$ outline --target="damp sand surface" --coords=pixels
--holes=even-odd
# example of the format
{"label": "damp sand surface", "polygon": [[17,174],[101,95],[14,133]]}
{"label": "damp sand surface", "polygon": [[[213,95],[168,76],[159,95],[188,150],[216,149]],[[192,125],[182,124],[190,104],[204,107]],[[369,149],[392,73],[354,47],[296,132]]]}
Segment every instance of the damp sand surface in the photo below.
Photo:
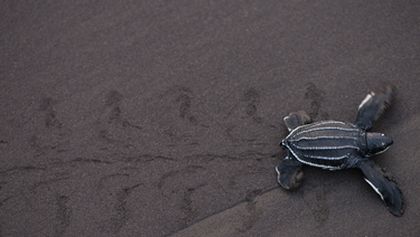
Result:
{"label": "damp sand surface", "polygon": [[[419,163],[420,110],[419,97],[420,84],[419,3],[414,1],[162,1],[131,1],[123,3],[90,1],[1,1],[0,11],[0,236],[332,236],[420,236]],[[369,91],[388,83],[397,86],[396,100],[373,129],[393,137],[394,143],[390,150],[374,159],[394,175],[406,198],[406,212],[399,219],[390,214],[357,170],[331,172],[305,167],[305,182],[298,191],[290,193],[277,188],[274,167],[285,154],[278,144],[288,133],[281,119],[291,111],[306,110],[314,120],[332,119],[354,121],[357,107]]]}

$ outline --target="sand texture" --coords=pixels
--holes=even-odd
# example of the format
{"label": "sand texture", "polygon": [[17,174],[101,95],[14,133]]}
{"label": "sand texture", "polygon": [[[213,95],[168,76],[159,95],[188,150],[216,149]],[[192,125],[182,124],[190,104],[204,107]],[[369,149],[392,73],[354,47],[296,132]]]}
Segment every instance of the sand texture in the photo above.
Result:
{"label": "sand texture", "polygon": [[[141,1],[22,1],[6,0],[0,2],[0,237],[143,236],[288,236],[420,236],[420,1],[276,1],[163,1],[159,0]],[[332,172],[305,167],[305,180],[301,189],[291,193],[278,188],[274,167],[285,154],[278,144],[288,132],[281,119],[291,111],[306,110],[315,120],[332,119],[354,122],[358,105],[371,89],[381,88],[387,82],[397,87],[396,100],[373,129],[393,137],[394,143],[390,150],[374,159],[394,175],[405,196],[407,205],[405,215],[399,219],[391,215],[357,170]]]}

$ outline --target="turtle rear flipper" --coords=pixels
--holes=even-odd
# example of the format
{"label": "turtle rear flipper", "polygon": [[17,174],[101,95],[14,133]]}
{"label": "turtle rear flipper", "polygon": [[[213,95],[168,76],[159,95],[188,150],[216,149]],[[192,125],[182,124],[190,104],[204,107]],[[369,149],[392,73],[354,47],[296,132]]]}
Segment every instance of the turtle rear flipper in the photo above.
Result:
{"label": "turtle rear flipper", "polygon": [[284,121],[289,131],[291,131],[297,127],[306,124],[311,123],[312,121],[309,115],[304,111],[300,111],[296,112],[293,112],[291,113],[287,116],[283,118]]}
{"label": "turtle rear flipper", "polygon": [[381,198],[384,202],[388,209],[393,215],[398,216],[402,216],[404,211],[403,196],[401,191],[393,180],[391,180],[387,174],[383,172],[381,168],[376,165],[373,161],[369,160],[365,160],[358,163],[358,168],[361,169],[365,177],[365,180],[374,190]]}
{"label": "turtle rear flipper", "polygon": [[278,177],[277,176],[277,181],[283,188],[287,190],[291,190],[295,189],[299,187],[303,178],[302,164],[294,158],[290,156],[286,156],[285,158],[275,169],[277,173]]}
{"label": "turtle rear flipper", "polygon": [[393,86],[388,86],[385,88],[385,92],[381,93],[370,92],[361,103],[358,109],[357,118],[355,124],[359,127],[365,130],[372,128],[373,124],[382,114],[386,109],[390,105],[394,90]]}

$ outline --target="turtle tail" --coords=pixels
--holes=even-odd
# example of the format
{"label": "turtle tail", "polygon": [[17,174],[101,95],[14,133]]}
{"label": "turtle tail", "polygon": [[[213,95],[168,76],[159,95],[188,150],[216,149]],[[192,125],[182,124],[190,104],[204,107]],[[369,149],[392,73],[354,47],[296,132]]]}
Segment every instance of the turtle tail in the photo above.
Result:
{"label": "turtle tail", "polygon": [[357,164],[358,168],[362,171],[365,177],[365,180],[374,190],[381,198],[384,202],[390,212],[394,215],[399,217],[403,215],[404,209],[403,196],[401,190],[397,186],[393,179],[387,174],[371,160],[363,160]]}

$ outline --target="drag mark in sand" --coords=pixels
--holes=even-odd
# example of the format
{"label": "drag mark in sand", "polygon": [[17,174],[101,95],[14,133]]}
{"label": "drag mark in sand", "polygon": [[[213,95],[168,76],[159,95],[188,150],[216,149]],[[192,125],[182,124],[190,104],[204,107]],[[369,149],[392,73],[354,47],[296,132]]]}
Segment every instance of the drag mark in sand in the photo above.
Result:
{"label": "drag mark in sand", "polygon": [[204,170],[206,169],[202,166],[196,165],[191,165],[184,168],[183,169],[170,171],[162,175],[159,180],[157,186],[160,190],[163,187],[165,183],[168,179],[178,175],[179,174],[189,174],[198,172],[200,170]]}
{"label": "drag mark in sand", "polygon": [[250,214],[246,220],[242,223],[242,227],[236,229],[240,232],[245,232],[252,228],[258,220],[261,213],[256,207],[257,199],[263,195],[272,191],[279,188],[277,185],[262,189],[253,190],[246,195],[244,199],[238,201],[238,202],[234,203],[228,207],[213,213],[197,220],[187,226],[185,226],[164,236],[181,236],[180,233],[192,227],[213,218],[224,213],[224,212],[228,212],[237,208],[239,209],[243,208],[241,207],[245,202],[247,210]]}
{"label": "drag mark in sand", "polygon": [[68,196],[63,195],[60,195],[56,196],[56,204],[57,208],[56,213],[56,218],[57,224],[56,222],[54,236],[57,237],[63,236],[67,228],[70,224],[72,214],[72,210],[68,203],[70,199],[69,198]]}
{"label": "drag mark in sand", "polygon": [[[317,87],[314,83],[311,82],[306,84],[306,86],[305,99],[310,100],[310,109],[309,114],[312,119],[316,119],[321,112],[321,105],[324,100],[325,94],[325,92]],[[325,112],[324,111],[321,115],[321,119],[326,119],[329,115]]]}
{"label": "drag mark in sand", "polygon": [[110,164],[114,163],[109,161],[93,158],[85,158],[79,157],[74,159],[69,161],[69,162],[74,163],[87,163],[104,164]]}
{"label": "drag mark in sand", "polygon": [[62,127],[62,123],[57,119],[57,115],[54,106],[56,102],[50,97],[46,97],[42,99],[40,103],[39,110],[45,113],[45,121],[44,119],[45,127],[48,128],[60,128]]}
{"label": "drag mark in sand", "polygon": [[124,98],[123,94],[116,90],[111,90],[105,95],[104,102],[106,109],[107,122],[110,124],[115,122],[116,123],[120,125],[124,128],[133,128],[139,130],[143,130],[142,126],[136,125],[124,118],[123,119],[122,113],[121,104]]}
{"label": "drag mark in sand", "polygon": [[8,169],[2,170],[0,171],[0,175],[13,173],[20,172],[38,171],[44,171],[47,169],[43,167],[38,167],[29,165],[27,166],[15,166]]}
{"label": "drag mark in sand", "polygon": [[161,155],[143,154],[139,154],[141,155],[126,157],[124,157],[121,161],[128,163],[130,162],[139,163],[147,163],[149,162],[161,160],[162,161],[176,161],[175,158],[170,157]]}
{"label": "drag mark in sand", "polygon": [[[44,186],[48,186],[55,183],[62,181],[67,180],[72,177],[69,176],[67,175],[65,176],[57,177],[45,180],[42,181],[34,184],[31,189],[34,190],[38,189],[39,188]],[[59,176],[58,174],[57,176]]]}
{"label": "drag mark in sand", "polygon": [[248,117],[252,118],[256,123],[260,123],[262,122],[262,118],[259,116],[258,115],[258,106],[260,102],[260,95],[256,89],[254,88],[249,88],[243,95],[242,101],[246,103],[245,112],[246,113]]}
{"label": "drag mark in sand", "polygon": [[[259,113],[258,108],[261,102],[261,96],[257,89],[250,87],[243,94],[241,99],[241,103],[243,103],[245,107],[244,109],[245,111],[246,116],[251,119],[257,124],[268,129],[278,129],[276,125],[270,123],[263,118]],[[236,105],[228,112],[228,117],[236,107],[238,105]]]}
{"label": "drag mark in sand", "polygon": [[198,189],[207,185],[207,183],[203,183],[201,184],[196,185],[193,187],[189,188],[185,191],[183,196],[182,201],[180,208],[184,214],[186,216],[182,218],[182,219],[184,223],[188,225],[192,221],[194,220],[197,214],[197,209],[193,207],[193,202],[192,197],[195,191]]}
{"label": "drag mark in sand", "polygon": [[261,189],[257,189],[255,190],[249,191],[245,197],[247,214],[244,218],[242,223],[242,227],[238,229],[239,232],[244,233],[251,229],[255,224],[258,220],[259,216],[256,205],[256,198],[264,191]]}
{"label": "drag mark in sand", "polygon": [[114,121],[122,119],[121,118],[121,111],[120,104],[123,99],[123,95],[119,92],[115,90],[112,90],[108,92],[105,97],[105,106],[109,108],[110,109],[108,112],[108,122],[110,123]]}
{"label": "drag mark in sand", "polygon": [[179,117],[183,119],[187,119],[190,123],[195,124],[197,124],[197,120],[195,116],[193,115],[191,111],[192,99],[193,99],[191,90],[187,88],[180,88],[179,91],[180,95],[177,96],[175,100],[179,105]]}
{"label": "drag mark in sand", "polygon": [[69,140],[69,135],[71,134],[71,130],[65,128],[63,123],[58,119],[56,108],[58,102],[54,99],[50,97],[45,97],[40,100],[38,108],[39,115],[34,116],[39,117],[43,120],[44,125],[43,129],[36,130],[34,134],[30,136],[28,140],[29,144],[34,151],[34,157],[39,157],[43,155],[47,154],[51,152],[61,153],[67,151],[67,148],[63,147],[68,144]]}
{"label": "drag mark in sand", "polygon": [[109,231],[114,234],[118,233],[121,229],[127,222],[129,218],[129,209],[127,205],[127,200],[134,189],[143,184],[139,183],[129,187],[126,187],[122,189],[116,193],[116,201],[113,208],[113,213],[110,219]]}
{"label": "drag mark in sand", "polygon": [[123,177],[125,178],[129,178],[130,175],[125,173],[116,173],[112,174],[106,175],[100,178],[97,185],[97,189],[101,190],[102,189],[103,189],[105,185],[108,181],[109,180],[111,180],[115,178],[119,178]]}

